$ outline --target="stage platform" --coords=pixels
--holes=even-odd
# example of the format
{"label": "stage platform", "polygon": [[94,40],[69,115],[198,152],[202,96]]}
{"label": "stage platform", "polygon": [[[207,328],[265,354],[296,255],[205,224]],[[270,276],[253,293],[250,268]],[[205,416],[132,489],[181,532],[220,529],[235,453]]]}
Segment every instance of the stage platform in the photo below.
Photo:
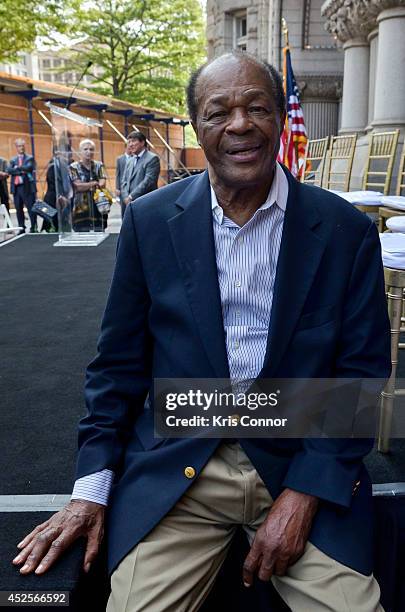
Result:
{"label": "stage platform", "polygon": [[[79,418],[84,414],[83,389],[85,367],[95,354],[96,342],[114,264],[117,236],[113,234],[97,248],[54,249],[55,235],[26,235],[0,248],[0,386],[1,394],[0,429],[1,435],[0,472],[0,590],[31,590],[70,591],[71,597],[70,610],[89,610],[96,612],[103,611],[107,585],[101,557],[99,565],[90,577],[84,577],[80,570],[83,545],[80,541],[47,575],[22,577],[10,562],[17,550],[14,546],[30,529],[50,516],[50,511],[34,511],[45,495],[69,495],[73,485],[76,444],[76,429]],[[267,610],[262,603],[267,594],[259,590],[247,595],[238,577],[241,561],[235,549],[232,559],[224,569],[221,583],[203,609],[208,612],[218,605],[223,609],[230,606],[234,612]],[[375,483],[405,481],[405,445],[403,441],[394,441],[391,454],[383,456],[375,452],[366,460]],[[29,495],[32,503],[25,509],[9,496]],[[405,357],[400,356],[399,376],[405,378]],[[287,608],[274,600],[269,609],[278,612]],[[4,511],[8,504],[16,503],[15,511]],[[229,575],[239,581],[229,589]]]}

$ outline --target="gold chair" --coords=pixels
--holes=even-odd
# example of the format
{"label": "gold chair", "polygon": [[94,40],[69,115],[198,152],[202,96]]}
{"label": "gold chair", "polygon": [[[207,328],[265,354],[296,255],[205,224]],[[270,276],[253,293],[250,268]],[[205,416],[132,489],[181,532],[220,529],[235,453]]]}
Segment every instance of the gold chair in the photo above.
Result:
{"label": "gold chair", "polygon": [[328,148],[329,137],[313,140],[308,140],[304,166],[305,170],[303,174],[302,182],[318,186],[322,186],[323,175],[326,163],[326,156]]}
{"label": "gold chair", "polygon": [[350,181],[355,150],[357,139],[357,134],[352,135],[336,136],[332,136],[326,162],[326,174],[324,187],[327,189],[335,189],[346,192],[349,191]]}
{"label": "gold chair", "polygon": [[[396,191],[395,195],[400,196],[405,196],[405,142],[404,140],[400,161],[398,172],[398,177],[397,182]],[[405,213],[402,211],[392,208],[388,206],[383,206],[379,208],[379,230],[381,234],[386,228],[386,220],[392,217],[399,216],[403,216]]]}
{"label": "gold chair", "polygon": [[365,190],[369,189],[377,191],[383,191],[383,195],[388,195],[391,179],[395,154],[399,136],[399,129],[389,132],[374,133],[370,135],[369,149],[368,154],[362,189]]}
{"label": "gold chair", "polygon": [[[399,129],[388,132],[378,132],[370,134],[368,153],[364,175],[362,188],[363,190],[382,191],[384,195],[388,195],[392,175],[393,165],[399,134]],[[380,211],[377,206],[365,205],[356,205],[356,208],[367,213],[376,213]]]}
{"label": "gold chair", "polygon": [[391,375],[382,394],[379,426],[378,435],[378,451],[385,453],[389,452],[395,396],[404,396],[405,389],[396,389],[396,373],[398,361],[398,354],[399,348],[403,348],[400,343],[401,321],[405,283],[405,270],[401,270],[388,268],[384,268],[384,272],[388,306],[391,328],[391,356],[392,368]]}

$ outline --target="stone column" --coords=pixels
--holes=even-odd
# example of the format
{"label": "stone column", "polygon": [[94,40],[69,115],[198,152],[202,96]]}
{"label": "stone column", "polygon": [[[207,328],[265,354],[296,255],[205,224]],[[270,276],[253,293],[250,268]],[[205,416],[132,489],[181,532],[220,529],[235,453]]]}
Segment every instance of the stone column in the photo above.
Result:
{"label": "stone column", "polygon": [[372,128],[371,124],[374,118],[375,89],[376,81],[376,72],[378,52],[378,28],[376,28],[368,35],[368,40],[370,47],[369,77],[368,107],[368,123],[367,130],[371,130]]}
{"label": "stone column", "polygon": [[379,26],[378,58],[377,63],[375,97],[373,127],[379,129],[388,129],[396,127],[405,127],[405,5],[383,10],[376,19]]}
{"label": "stone column", "polygon": [[343,97],[342,98],[341,133],[364,132],[368,122],[368,104],[369,82],[369,47],[368,42],[364,39],[350,39],[344,43],[343,48],[345,53],[344,58]]}

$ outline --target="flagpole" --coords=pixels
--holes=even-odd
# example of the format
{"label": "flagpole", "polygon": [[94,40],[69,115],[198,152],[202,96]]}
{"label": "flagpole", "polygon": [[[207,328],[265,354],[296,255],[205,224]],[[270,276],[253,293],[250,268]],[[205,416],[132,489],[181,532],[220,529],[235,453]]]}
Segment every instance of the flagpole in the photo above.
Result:
{"label": "flagpole", "polygon": [[[283,84],[285,96],[287,97],[287,51],[289,48],[289,43],[288,28],[286,20],[283,16],[282,19],[282,31],[284,36],[283,53]],[[288,114],[286,114],[285,123],[284,129],[286,130],[287,138],[284,149],[283,163],[288,167],[288,154],[290,134],[288,118]]]}

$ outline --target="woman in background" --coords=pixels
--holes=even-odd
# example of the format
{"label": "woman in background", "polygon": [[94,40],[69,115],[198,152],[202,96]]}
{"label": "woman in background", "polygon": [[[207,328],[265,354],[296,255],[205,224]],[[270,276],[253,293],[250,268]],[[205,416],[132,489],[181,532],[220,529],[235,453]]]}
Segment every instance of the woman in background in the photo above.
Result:
{"label": "woman in background", "polygon": [[95,144],[92,140],[86,139],[80,142],[79,149],[79,161],[75,162],[70,165],[70,174],[74,190],[73,219],[73,227],[74,231],[103,231],[107,224],[108,214],[101,214],[98,209],[94,199],[94,194],[97,189],[103,189],[106,185],[106,176],[104,167],[102,162],[94,160],[95,150]]}

